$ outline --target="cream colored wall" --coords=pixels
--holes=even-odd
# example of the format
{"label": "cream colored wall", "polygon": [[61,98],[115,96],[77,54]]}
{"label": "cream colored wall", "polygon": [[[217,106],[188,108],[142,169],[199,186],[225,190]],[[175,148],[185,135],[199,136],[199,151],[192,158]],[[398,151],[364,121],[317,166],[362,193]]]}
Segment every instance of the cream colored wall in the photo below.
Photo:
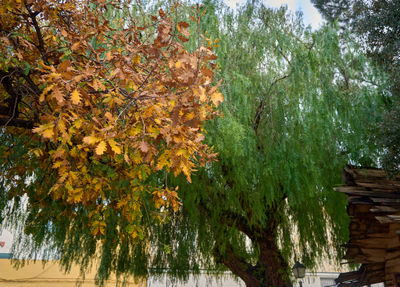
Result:
{"label": "cream colored wall", "polygon": [[[26,287],[30,286],[39,287],[69,287],[76,286],[77,280],[79,278],[80,271],[78,266],[73,266],[70,273],[66,274],[61,270],[57,261],[50,261],[43,267],[42,261],[31,262],[23,267],[16,270],[12,265],[10,259],[0,259],[0,286],[3,287]],[[84,276],[86,277],[81,286],[84,287],[95,286],[94,282],[95,274],[95,268],[94,268]],[[142,280],[141,282],[134,282],[132,277],[127,286],[144,287],[146,286],[146,280]],[[115,278],[110,278],[105,286],[116,286],[116,282]]]}
{"label": "cream colored wall", "polygon": [[[29,261],[23,268],[15,269],[12,265],[11,260],[7,259],[0,259],[0,287],[26,287],[30,286],[39,287],[69,287],[76,286],[77,281],[81,281],[83,287],[96,286],[94,282],[95,282],[96,267],[94,266],[90,271],[85,274],[85,280],[82,283],[82,278],[80,276],[80,269],[78,265],[72,266],[71,271],[67,274],[64,273],[60,267],[58,261],[48,261],[44,267],[41,260],[35,261]],[[9,253],[10,251],[13,239],[13,235],[10,230],[2,229],[0,235],[0,242],[4,242],[4,246],[0,246],[0,253]],[[141,280],[140,282],[136,282],[131,277],[127,286],[138,287],[146,287],[146,280]],[[106,286],[116,286],[116,280],[115,277],[107,281]]]}
{"label": "cream colored wall", "polygon": [[156,276],[158,277],[152,276],[149,277],[147,283],[147,287],[207,287],[246,287],[242,280],[236,278],[229,272],[225,272],[220,275],[203,273],[195,276],[190,275],[187,282],[174,282],[174,280],[165,274],[166,275]]}
{"label": "cream colored wall", "polygon": [[[172,280],[166,275],[162,276],[158,278],[152,277],[148,278],[147,287],[168,287],[172,286],[177,287],[245,287],[243,281],[236,279],[230,272],[226,272],[223,274],[218,276],[207,274],[201,274],[197,276],[189,276],[189,280],[186,282],[178,282],[174,284]],[[305,278],[302,279],[302,287],[325,287],[324,282],[327,282],[327,279],[333,280],[338,277],[339,273],[333,272],[319,272],[317,273],[307,273]],[[299,287],[299,282],[295,281],[293,285],[295,287]]]}

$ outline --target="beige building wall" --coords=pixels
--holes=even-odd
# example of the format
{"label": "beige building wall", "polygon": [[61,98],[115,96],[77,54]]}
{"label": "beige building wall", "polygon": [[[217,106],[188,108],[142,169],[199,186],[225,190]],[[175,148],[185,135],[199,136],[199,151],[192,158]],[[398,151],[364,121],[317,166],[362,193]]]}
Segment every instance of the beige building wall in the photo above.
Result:
{"label": "beige building wall", "polygon": [[[13,234],[8,230],[3,229],[0,234],[0,287],[26,287],[30,286],[35,287],[74,287],[78,281],[82,287],[88,287],[95,286],[96,265],[85,274],[85,278],[84,282],[80,276],[80,267],[77,265],[73,265],[70,272],[67,274],[62,271],[62,269],[57,260],[49,261],[44,265],[42,260],[32,261],[28,261],[25,266],[15,270],[10,259],[2,259],[10,253],[10,251],[13,239]],[[146,287],[147,281],[143,280],[135,282],[134,278],[129,278],[127,286],[134,287]],[[114,277],[107,281],[106,286],[116,286],[116,278]]]}
{"label": "beige building wall", "polygon": [[[26,287],[30,286],[39,287],[69,287],[76,286],[77,281],[78,282],[82,283],[82,287],[96,286],[94,280],[96,272],[95,268],[86,274],[84,282],[80,277],[80,271],[79,266],[73,266],[70,273],[66,274],[62,271],[57,261],[48,261],[44,267],[42,261],[30,262],[23,267],[16,270],[12,265],[10,259],[0,259],[0,287]],[[127,286],[138,287],[146,287],[146,280],[135,282],[132,277]],[[114,277],[107,281],[106,286],[116,286],[116,281]]]}

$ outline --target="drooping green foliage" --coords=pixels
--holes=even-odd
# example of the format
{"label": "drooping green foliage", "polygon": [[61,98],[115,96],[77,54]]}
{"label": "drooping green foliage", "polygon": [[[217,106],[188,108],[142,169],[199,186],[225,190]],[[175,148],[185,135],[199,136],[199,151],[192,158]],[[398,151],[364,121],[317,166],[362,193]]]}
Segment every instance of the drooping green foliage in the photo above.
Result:
{"label": "drooping green foliage", "polygon": [[386,72],[387,72],[391,80],[387,82],[387,90],[386,110],[381,122],[378,123],[379,130],[378,134],[372,134],[371,138],[375,139],[384,149],[380,162],[384,168],[393,174],[400,172],[400,127],[398,123],[400,113],[399,109],[400,99],[400,64],[399,59],[400,47],[398,43],[400,39],[398,25],[400,18],[400,3],[397,1],[380,1],[376,0],[372,1],[356,0],[313,0],[314,4],[325,17],[331,22],[338,21],[344,30],[350,30],[355,36],[366,54]]}
{"label": "drooping green foliage", "polygon": [[[234,13],[219,3],[206,1],[207,12],[202,19],[201,32],[205,33],[210,46],[217,46],[219,77],[222,81],[225,101],[222,107],[223,118],[208,122],[206,139],[219,155],[219,161],[197,171],[190,184],[161,172],[148,180],[170,186],[178,186],[183,205],[176,214],[161,219],[163,224],[155,225],[152,219],[158,212],[144,203],[141,224],[148,227],[135,244],[115,244],[121,239],[114,228],[107,228],[100,248],[101,262],[99,272],[100,284],[113,270],[117,275],[130,274],[141,276],[166,272],[177,278],[184,279],[191,273],[204,269],[230,269],[241,278],[245,272],[262,286],[277,286],[288,281],[288,267],[295,258],[312,267],[318,257],[332,251],[332,244],[341,255],[340,245],[347,240],[348,222],[345,212],[345,198],[331,188],[341,183],[340,172],[345,163],[371,165],[376,160],[375,147],[363,139],[380,113],[381,86],[372,84],[381,82],[381,76],[360,53],[358,46],[348,40],[340,40],[338,28],[326,27],[314,32],[303,25],[301,19],[289,15],[285,9],[270,10],[257,3],[245,6]],[[88,215],[85,209],[75,209],[74,222],[60,214],[47,214],[58,218],[57,224],[47,224],[38,217],[38,210],[29,210],[28,227],[35,230],[32,238],[38,248],[43,242],[62,253],[62,262],[67,268],[74,262],[82,265],[82,270],[91,263],[90,259],[98,257],[99,245],[87,231]],[[117,226],[122,217],[117,213],[107,214],[107,226]],[[60,203],[49,201],[43,206],[50,205],[49,211],[65,209]],[[34,252],[35,248],[25,242],[21,245]],[[2,137],[4,149],[12,141]],[[135,7],[136,15],[140,21],[141,8]],[[196,45],[198,39],[193,38],[186,45]],[[277,282],[269,279],[278,276]]]}
{"label": "drooping green foliage", "polygon": [[[383,80],[359,50],[358,46],[347,39],[340,40],[338,28],[325,26],[321,30],[313,32],[302,24],[302,20],[289,15],[285,9],[272,10],[259,5],[246,5],[235,14],[225,10],[214,3],[209,4],[204,27],[209,35],[219,39],[218,62],[220,66],[220,76],[225,84],[224,92],[223,117],[209,124],[207,138],[219,154],[219,161],[198,172],[191,185],[179,184],[183,194],[183,208],[180,214],[167,225],[160,228],[157,240],[171,246],[171,252],[167,255],[160,249],[153,264],[167,268],[175,275],[200,267],[219,268],[230,252],[236,254],[253,269],[267,263],[261,259],[263,237],[256,235],[252,238],[245,230],[256,233],[261,230],[274,239],[285,264],[296,258],[303,261],[308,267],[312,267],[320,255],[332,253],[332,246],[341,255],[343,251],[339,246],[347,241],[348,223],[345,197],[333,191],[333,187],[341,183],[341,169],[347,164],[371,165],[376,159],[373,142],[369,142],[365,136],[380,113],[382,88],[374,84]],[[287,275],[287,268],[281,276]]]}

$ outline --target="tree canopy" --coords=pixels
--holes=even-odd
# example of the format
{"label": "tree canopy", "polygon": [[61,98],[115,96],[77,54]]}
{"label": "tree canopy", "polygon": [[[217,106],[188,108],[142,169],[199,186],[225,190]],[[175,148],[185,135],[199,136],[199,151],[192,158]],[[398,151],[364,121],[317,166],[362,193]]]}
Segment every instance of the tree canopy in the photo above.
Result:
{"label": "tree canopy", "polygon": [[[28,216],[24,230],[38,245],[47,241],[54,243],[55,251],[72,258],[84,248],[87,256],[94,256],[97,240],[104,245],[102,258],[107,262],[100,267],[108,271],[113,267],[120,271],[127,269],[120,258],[141,256],[130,250],[136,241],[144,242],[151,220],[159,221],[170,212],[176,212],[181,204],[175,187],[170,188],[162,178],[167,171],[177,175],[183,173],[189,182],[196,167],[214,159],[215,155],[204,142],[204,122],[218,114],[216,108],[223,98],[214,81],[215,59],[213,48],[199,32],[201,11],[200,5],[191,9],[190,16],[181,21],[178,14],[180,6],[176,4],[158,10],[158,15],[140,15],[141,11],[129,1],[21,1],[7,0],[0,3],[0,158],[2,206],[3,216],[9,215],[10,224],[18,224],[15,215],[22,212],[25,203],[21,198],[26,195],[28,202]],[[190,36],[189,28],[193,31],[195,44],[191,51],[185,48]],[[104,258],[115,253],[120,254],[112,264]]]}
{"label": "tree canopy", "polygon": [[400,114],[399,106],[400,100],[400,70],[399,59],[400,51],[399,42],[400,38],[398,26],[400,19],[400,4],[396,1],[375,1],[353,0],[313,0],[314,4],[325,17],[331,22],[338,21],[341,25],[344,31],[350,31],[354,34],[360,45],[366,54],[387,73],[390,78],[390,82],[387,82],[386,109],[385,114],[378,126],[380,132],[371,135],[384,149],[380,162],[382,166],[392,174],[400,172],[400,126],[398,125]]}
{"label": "tree canopy", "polygon": [[207,165],[196,173],[191,185],[181,184],[183,207],[168,225],[160,226],[156,240],[169,244],[172,248],[168,255],[159,249],[152,266],[169,267],[172,274],[185,276],[189,270],[228,268],[249,286],[290,286],[290,267],[296,258],[312,268],[318,257],[332,255],[332,247],[342,255],[341,245],[347,241],[348,227],[345,197],[333,191],[333,187],[341,183],[341,170],[347,163],[370,164],[377,159],[374,143],[363,139],[380,114],[383,88],[374,84],[385,80],[360,52],[357,44],[348,39],[340,39],[339,28],[326,26],[315,32],[304,26],[301,19],[291,15],[283,8],[275,10],[254,3],[243,7],[235,14],[212,2],[208,8],[203,28],[220,39],[221,46],[217,51],[221,77],[226,84],[222,89],[225,99],[222,105],[223,117],[207,125],[207,140],[218,153],[218,162]]}
{"label": "tree canopy", "polygon": [[[135,5],[81,2],[64,2],[63,1],[4,2],[0,22],[4,52],[10,53],[0,62],[4,71],[2,96],[5,104],[1,138],[2,204],[10,223],[18,226],[18,212],[23,204],[20,197],[25,194],[29,200],[25,231],[37,245],[24,246],[33,252],[47,242],[67,268],[73,262],[80,264],[83,271],[100,253],[99,284],[112,273],[142,276],[167,272],[180,280],[201,269],[229,269],[249,286],[290,286],[289,267],[295,258],[311,267],[319,256],[329,254],[335,247],[340,255],[348,234],[345,198],[331,189],[341,183],[340,172],[346,163],[369,164],[377,159],[374,141],[363,140],[380,114],[383,76],[359,51],[359,46],[347,38],[341,39],[338,27],[325,26],[314,32],[285,9],[270,9],[255,1],[233,12],[217,1],[205,1],[203,7],[174,6],[160,10],[158,16],[152,17]],[[194,25],[179,21],[183,17],[192,19]],[[17,25],[7,26],[9,16]],[[214,77],[223,84],[213,84]],[[18,251],[24,250],[22,241]],[[29,126],[17,124],[31,122]]]}

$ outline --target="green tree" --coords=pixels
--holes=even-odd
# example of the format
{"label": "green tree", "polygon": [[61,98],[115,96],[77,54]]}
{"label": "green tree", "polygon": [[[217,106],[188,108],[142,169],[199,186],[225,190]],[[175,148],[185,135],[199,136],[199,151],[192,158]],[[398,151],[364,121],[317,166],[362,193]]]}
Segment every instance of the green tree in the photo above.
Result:
{"label": "green tree", "polygon": [[[220,68],[218,77],[222,80],[225,102],[220,109],[224,116],[207,124],[204,134],[210,147],[219,153],[218,162],[204,166],[192,176],[192,184],[186,184],[184,177],[175,178],[161,171],[150,175],[145,182],[168,189],[178,186],[183,204],[176,213],[169,214],[152,206],[152,202],[165,201],[166,197],[146,193],[141,206],[142,215],[138,224],[144,228],[135,241],[125,240],[119,236],[122,213],[104,211],[107,223],[100,243],[88,229],[90,217],[88,210],[80,206],[74,209],[66,208],[65,203],[46,197],[35,200],[34,209],[30,207],[25,231],[33,237],[34,245],[21,241],[17,248],[34,252],[44,244],[61,257],[61,261],[67,269],[71,263],[80,263],[83,272],[100,253],[99,284],[114,271],[117,275],[132,274],[139,276],[168,272],[173,278],[182,279],[202,268],[222,270],[229,269],[249,286],[290,286],[289,265],[296,258],[311,267],[318,256],[331,251],[331,242],[341,255],[340,245],[347,241],[348,221],[345,211],[345,198],[331,190],[333,186],[340,183],[340,169],[347,163],[369,163],[375,159],[374,147],[362,140],[379,111],[379,99],[381,88],[372,84],[381,80],[379,75],[358,51],[358,47],[349,42],[340,42],[338,29],[329,27],[313,32],[302,24],[301,19],[290,16],[285,9],[272,10],[255,3],[243,7],[235,14],[216,2],[205,2],[207,11],[202,19],[201,32],[208,32],[204,38],[192,38],[186,44],[188,49],[204,39],[210,48],[215,47],[219,58],[211,66]],[[4,153],[13,147],[15,152],[8,154],[9,160],[2,165],[4,171],[28,151],[17,141],[26,141],[12,135],[3,135]],[[14,205],[8,207],[10,223],[18,224],[18,197],[14,195]],[[27,176],[18,182],[26,185],[26,191],[36,194]],[[3,185],[2,204],[6,204],[7,185]],[[74,215],[73,220],[63,214],[64,209]],[[118,205],[116,201],[106,201],[105,206]],[[16,193],[23,189],[13,186]],[[140,8],[135,16],[140,20]],[[141,34],[137,37],[147,38]]]}
{"label": "green tree", "polygon": [[388,89],[384,116],[378,126],[379,130],[378,134],[372,134],[371,137],[376,139],[379,144],[385,148],[380,161],[383,167],[392,173],[396,173],[400,172],[400,127],[399,123],[400,113],[400,63],[399,59],[400,51],[400,36],[398,24],[400,21],[400,3],[397,1],[389,1],[341,0],[312,0],[314,4],[325,17],[330,22],[338,21],[344,30],[349,30],[355,35],[364,51],[367,55],[387,73],[391,80],[387,82],[387,89]]}
{"label": "green tree", "polygon": [[290,267],[296,258],[311,268],[319,256],[331,253],[331,243],[341,256],[343,250],[340,246],[347,241],[348,229],[345,197],[333,191],[333,186],[341,183],[341,170],[346,163],[371,164],[376,158],[373,142],[364,141],[364,136],[379,113],[382,88],[373,84],[382,80],[353,42],[340,42],[338,29],[326,26],[314,33],[303,25],[301,19],[290,16],[285,9],[272,10],[257,4],[247,5],[234,14],[215,4],[209,4],[204,23],[209,35],[220,39],[221,47],[217,50],[220,76],[225,84],[224,91],[223,118],[217,119],[207,127],[209,144],[219,153],[219,161],[199,170],[193,181],[193,186],[179,182],[183,203],[180,213],[155,233],[158,241],[170,246],[171,250],[167,254],[159,248],[151,264],[155,268],[169,268],[172,275],[183,276],[201,267],[209,269],[227,268],[242,279],[247,286],[290,286]]}

